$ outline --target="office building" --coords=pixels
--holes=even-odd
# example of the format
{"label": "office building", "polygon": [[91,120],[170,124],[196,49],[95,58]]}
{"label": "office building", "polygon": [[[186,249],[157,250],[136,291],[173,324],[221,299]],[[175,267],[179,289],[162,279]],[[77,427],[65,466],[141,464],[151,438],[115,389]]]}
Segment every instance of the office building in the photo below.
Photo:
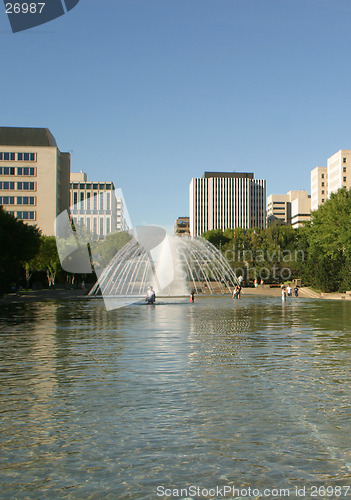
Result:
{"label": "office building", "polygon": [[305,222],[310,220],[311,204],[311,197],[306,190],[292,190],[285,194],[268,196],[267,201],[267,224],[268,226],[276,222],[283,224],[290,224],[294,227],[299,227]]}
{"label": "office building", "polygon": [[190,219],[187,215],[187,217],[181,217],[177,218],[177,219],[174,226],[174,235],[177,236],[189,236],[190,234]]}
{"label": "office building", "polygon": [[351,150],[340,150],[332,156],[327,160],[327,167],[328,189],[328,198],[331,193],[335,192],[342,187],[351,188],[351,173],[350,169],[351,165]]}
{"label": "office building", "polygon": [[49,129],[44,128],[0,127],[0,203],[6,211],[29,224],[37,225],[45,235],[55,235],[54,226],[56,217],[63,211],[69,207],[69,192],[70,154],[59,150],[55,139]]}
{"label": "office building", "polygon": [[109,234],[118,230],[123,231],[129,229],[125,216],[125,208],[122,198],[116,196],[114,182],[108,182],[88,181],[87,174],[82,171],[78,173],[71,173],[70,180],[70,196],[71,214],[74,224],[82,227],[85,226],[87,230],[92,233],[97,237],[102,238]]}
{"label": "office building", "polygon": [[306,190],[290,190],[287,194],[271,195],[267,197],[267,224],[268,226],[276,222],[283,224],[290,224],[294,227],[299,227],[305,221],[310,220],[311,202],[311,197]]}
{"label": "office building", "polygon": [[328,182],[327,167],[317,167],[311,171],[311,211],[317,210],[320,205],[325,203],[325,202],[328,197]]}
{"label": "office building", "polygon": [[247,228],[259,227],[264,228],[266,222],[265,211],[266,197],[266,181],[254,179],[254,173],[205,172],[202,178],[192,178],[190,185],[190,233],[192,237],[200,235],[208,230],[234,228],[238,227]]}

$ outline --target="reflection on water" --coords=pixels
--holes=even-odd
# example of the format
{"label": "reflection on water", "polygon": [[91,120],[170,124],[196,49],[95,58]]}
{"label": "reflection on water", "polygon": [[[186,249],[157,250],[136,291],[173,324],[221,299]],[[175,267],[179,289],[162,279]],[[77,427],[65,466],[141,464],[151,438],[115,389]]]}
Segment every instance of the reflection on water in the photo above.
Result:
{"label": "reflection on water", "polygon": [[1,460],[1,498],[117,498],[130,499],[155,498],[158,484],[175,489],[196,484],[203,488],[227,485],[257,488],[291,488],[315,485],[349,485],[351,480],[350,433],[351,402],[350,333],[351,303],[292,299],[285,304],[274,298],[244,297],[240,302],[222,297],[205,297],[192,304],[185,302],[164,302],[156,306],[137,305],[107,312],[99,299],[62,303],[52,302],[2,307],[0,324]]}

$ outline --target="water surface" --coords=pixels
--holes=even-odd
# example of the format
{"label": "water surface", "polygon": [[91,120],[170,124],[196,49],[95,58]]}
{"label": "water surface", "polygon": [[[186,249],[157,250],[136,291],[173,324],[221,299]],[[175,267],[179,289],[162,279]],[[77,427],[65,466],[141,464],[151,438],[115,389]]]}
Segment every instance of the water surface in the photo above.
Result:
{"label": "water surface", "polygon": [[296,487],[351,485],[350,427],[351,407],[350,321],[351,302],[292,299],[283,305],[279,298],[243,297],[239,302],[225,297],[201,298],[194,302],[165,300],[157,306],[135,305],[108,312],[100,299],[8,305],[0,308],[1,498],[68,498],[155,499],[158,486],[178,488],[196,485],[202,488],[229,485],[239,488],[290,488],[292,497]]}

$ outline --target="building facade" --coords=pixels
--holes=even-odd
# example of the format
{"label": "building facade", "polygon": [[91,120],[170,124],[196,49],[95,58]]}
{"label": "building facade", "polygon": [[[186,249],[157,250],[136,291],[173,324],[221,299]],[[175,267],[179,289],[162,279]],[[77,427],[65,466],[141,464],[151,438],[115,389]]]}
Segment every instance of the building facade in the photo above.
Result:
{"label": "building facade", "polygon": [[0,203],[6,211],[29,224],[35,225],[40,228],[44,235],[55,235],[54,225],[56,217],[63,211],[69,208],[69,187],[70,165],[70,154],[59,151],[55,138],[47,128],[34,128],[0,127]]}
{"label": "building facade", "polygon": [[174,235],[177,236],[189,236],[190,234],[190,219],[187,215],[187,217],[178,217],[175,223],[174,228]]}
{"label": "building facade", "polygon": [[249,228],[257,227],[264,228],[266,223],[266,181],[254,179],[254,173],[205,172],[203,178],[192,178],[190,185],[190,233],[192,237],[200,235],[208,230],[234,228],[238,227]]}
{"label": "building facade", "polygon": [[82,171],[78,173],[71,173],[70,192],[70,207],[71,216],[75,225],[85,227],[89,233],[94,234],[97,238],[102,238],[111,233],[117,231],[125,231],[129,229],[125,216],[125,209],[123,199],[116,196],[114,182],[106,182],[88,181],[87,174]]}
{"label": "building facade", "polygon": [[317,210],[320,205],[325,203],[325,202],[328,197],[328,180],[327,167],[317,167],[311,171],[311,211]]}
{"label": "building facade", "polygon": [[268,196],[267,201],[267,225],[270,225],[276,222],[283,224],[290,224],[294,227],[299,227],[305,222],[310,220],[311,204],[311,197],[306,190],[292,190],[285,194]]}
{"label": "building facade", "polygon": [[267,225],[270,225],[275,222],[278,222],[282,224],[290,224],[294,227],[299,227],[304,222],[310,220],[311,204],[311,197],[306,190],[290,190],[287,194],[273,195],[268,196],[267,201]]}
{"label": "building facade", "polygon": [[351,150],[340,150],[332,156],[327,160],[327,168],[328,190],[328,198],[332,192],[336,192],[339,188],[346,187],[348,190],[351,186]]}

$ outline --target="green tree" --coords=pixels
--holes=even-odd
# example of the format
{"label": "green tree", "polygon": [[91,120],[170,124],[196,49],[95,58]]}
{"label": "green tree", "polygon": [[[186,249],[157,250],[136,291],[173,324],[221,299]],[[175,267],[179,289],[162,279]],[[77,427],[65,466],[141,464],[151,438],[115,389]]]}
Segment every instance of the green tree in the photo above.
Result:
{"label": "green tree", "polygon": [[201,236],[207,240],[211,243],[217,248],[220,248],[230,241],[230,237],[226,236],[221,229],[214,229],[216,230],[211,230],[204,232]]}
{"label": "green tree", "polygon": [[20,275],[20,270],[24,263],[34,257],[39,249],[40,241],[40,230],[34,226],[28,225],[12,216],[1,207],[0,209],[0,294],[10,289],[11,283],[16,283]]}
{"label": "green tree", "polygon": [[31,263],[32,268],[37,271],[45,271],[47,278],[49,286],[50,287],[54,286],[57,272],[62,269],[61,267],[56,244],[56,240],[54,236],[42,236],[40,240],[40,245],[39,250],[37,254]]}
{"label": "green tree", "polygon": [[311,214],[311,224],[307,230],[308,256],[306,271],[312,284],[323,291],[343,291],[351,289],[351,190],[343,188],[332,194],[329,199],[315,211]]}

